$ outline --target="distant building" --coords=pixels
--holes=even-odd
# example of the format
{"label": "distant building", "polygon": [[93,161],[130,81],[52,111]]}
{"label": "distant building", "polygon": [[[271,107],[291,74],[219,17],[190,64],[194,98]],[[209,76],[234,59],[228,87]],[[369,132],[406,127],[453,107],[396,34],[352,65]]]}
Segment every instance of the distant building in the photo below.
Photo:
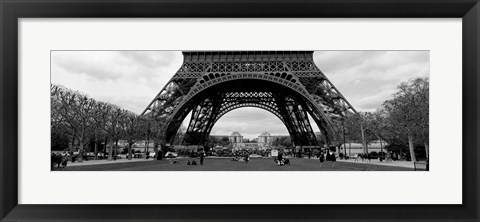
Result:
{"label": "distant building", "polygon": [[222,139],[227,138],[228,140],[229,136],[230,135],[210,135],[209,137],[218,139]]}
{"label": "distant building", "polygon": [[288,137],[288,138],[291,136],[287,135],[272,135],[268,132],[264,131],[266,132],[261,133],[258,137],[257,142],[263,147],[269,147],[273,145],[273,143],[276,139]]}
{"label": "distant building", "polygon": [[273,141],[272,139],[273,139],[270,133],[268,132],[262,132],[258,137],[258,138],[257,142],[265,145],[271,145]]}
{"label": "distant building", "polygon": [[236,144],[243,143],[243,136],[238,132],[233,132],[229,137],[230,142],[235,146]]}
{"label": "distant building", "polygon": [[234,150],[248,149],[253,150],[257,149],[260,150],[264,150],[268,148],[272,147],[273,142],[277,139],[281,138],[290,137],[289,135],[272,135],[268,132],[262,132],[258,137],[251,140],[245,139],[244,138],[239,132],[234,132],[229,135],[230,136],[222,135],[211,135],[211,137],[220,138],[218,139],[227,137],[231,143]]}

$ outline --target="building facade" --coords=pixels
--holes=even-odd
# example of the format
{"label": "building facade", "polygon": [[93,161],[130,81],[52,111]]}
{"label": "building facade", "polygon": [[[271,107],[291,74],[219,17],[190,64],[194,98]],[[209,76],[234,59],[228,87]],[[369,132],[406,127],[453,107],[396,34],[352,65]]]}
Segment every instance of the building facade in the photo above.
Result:
{"label": "building facade", "polygon": [[229,140],[235,147],[235,144],[239,144],[243,143],[243,136],[238,132],[234,132],[229,136]]}
{"label": "building facade", "polygon": [[273,138],[269,132],[265,132],[261,133],[258,137],[258,138],[257,142],[264,145],[265,146],[267,146],[272,145],[273,139]]}
{"label": "building facade", "polygon": [[231,133],[232,134],[228,136],[224,135],[211,135],[211,137],[219,138],[223,138],[228,137],[228,139],[232,145],[233,150],[245,149],[256,150],[254,149],[263,150],[270,148],[276,148],[273,145],[275,140],[284,138],[288,137],[289,138],[291,137],[288,135],[271,135],[271,133],[265,131],[261,133],[258,137],[250,141],[247,141],[239,132],[235,132]]}

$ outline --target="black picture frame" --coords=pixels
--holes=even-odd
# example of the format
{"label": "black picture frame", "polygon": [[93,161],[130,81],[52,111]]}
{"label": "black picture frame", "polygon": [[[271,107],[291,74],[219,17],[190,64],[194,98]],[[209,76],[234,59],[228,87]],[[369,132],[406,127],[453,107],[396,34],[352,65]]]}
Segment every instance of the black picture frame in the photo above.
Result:
{"label": "black picture frame", "polygon": [[[167,221],[188,221],[192,220],[207,221],[259,221],[263,220],[278,221],[449,221],[479,221],[479,168],[478,115],[480,32],[480,6],[477,0],[272,0],[243,1],[233,0],[121,0],[117,1],[101,0],[96,1],[90,0],[0,0],[1,29],[0,122],[0,217],[2,221]],[[17,157],[18,141],[18,18],[76,18],[182,17],[227,17],[274,18],[278,17],[297,18],[329,17],[412,18],[438,18],[451,17],[462,18],[463,70],[462,78],[463,138],[463,205],[457,205],[22,205],[18,204],[18,162]]]}

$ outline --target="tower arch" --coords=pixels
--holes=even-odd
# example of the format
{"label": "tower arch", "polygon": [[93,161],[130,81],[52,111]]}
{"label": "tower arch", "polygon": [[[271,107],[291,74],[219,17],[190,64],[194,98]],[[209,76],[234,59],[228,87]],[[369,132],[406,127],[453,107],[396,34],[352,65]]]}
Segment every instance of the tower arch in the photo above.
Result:
{"label": "tower arch", "polygon": [[250,106],[265,109],[280,118],[287,128],[295,145],[302,146],[319,146],[308,118],[308,114],[312,117],[324,136],[328,143],[333,142],[338,138],[338,120],[347,116],[355,114],[355,110],[326,77],[316,66],[313,62],[313,52],[309,51],[243,51],[239,52],[184,52],[184,63],[176,74],[154,99],[145,110],[143,114],[166,118],[165,141],[170,142],[188,113],[193,113],[186,133],[184,143],[203,145],[207,140],[213,126],[221,116],[237,108]]}

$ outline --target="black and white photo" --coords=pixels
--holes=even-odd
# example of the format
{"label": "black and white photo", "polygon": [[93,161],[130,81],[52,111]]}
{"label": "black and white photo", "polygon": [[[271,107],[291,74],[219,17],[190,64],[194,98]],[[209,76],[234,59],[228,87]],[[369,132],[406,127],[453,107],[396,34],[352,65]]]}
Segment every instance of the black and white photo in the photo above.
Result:
{"label": "black and white photo", "polygon": [[55,171],[314,171],[429,171],[429,97],[430,51],[192,51],[53,51],[51,56],[51,169]]}

